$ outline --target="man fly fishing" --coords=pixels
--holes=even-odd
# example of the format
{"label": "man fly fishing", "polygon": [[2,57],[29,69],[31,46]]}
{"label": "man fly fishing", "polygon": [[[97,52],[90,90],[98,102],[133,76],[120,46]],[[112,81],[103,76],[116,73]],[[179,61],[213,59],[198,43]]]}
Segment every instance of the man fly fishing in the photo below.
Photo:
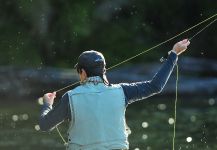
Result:
{"label": "man fly fishing", "polygon": [[191,43],[186,39],[175,44],[172,50],[168,52],[168,56],[160,69],[150,81],[144,81],[133,83],[110,84],[106,77],[106,63],[104,57],[100,52],[94,51],[86,51],[81,54],[78,59],[78,62],[75,66],[76,69],[80,78],[81,85],[65,93],[56,107],[52,107],[56,94],[55,92],[45,94],[43,98],[44,102],[40,116],[40,129],[43,131],[50,131],[65,120],[69,120],[70,122],[68,133],[68,143],[67,150],[125,150],[129,149],[128,136],[126,131],[125,112],[127,105],[139,100],[149,97],[162,91],[177,61],[179,55],[186,50],[188,45]]}

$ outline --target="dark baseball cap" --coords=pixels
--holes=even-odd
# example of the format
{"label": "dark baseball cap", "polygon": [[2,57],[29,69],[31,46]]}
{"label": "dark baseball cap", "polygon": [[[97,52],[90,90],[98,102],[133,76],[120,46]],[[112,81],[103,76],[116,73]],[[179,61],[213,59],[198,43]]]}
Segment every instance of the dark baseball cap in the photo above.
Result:
{"label": "dark baseball cap", "polygon": [[81,68],[86,69],[84,70],[90,72],[94,74],[98,74],[103,73],[102,70],[103,72],[106,65],[105,60],[105,59],[102,53],[99,52],[94,50],[89,50],[91,51],[85,51],[82,53],[81,54],[78,58],[78,60],[77,64],[73,67],[77,68]]}

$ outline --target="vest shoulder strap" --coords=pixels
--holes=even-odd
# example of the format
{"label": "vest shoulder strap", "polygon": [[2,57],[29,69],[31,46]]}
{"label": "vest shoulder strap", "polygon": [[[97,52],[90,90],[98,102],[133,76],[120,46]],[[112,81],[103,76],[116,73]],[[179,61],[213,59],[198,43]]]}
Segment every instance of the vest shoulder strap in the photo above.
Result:
{"label": "vest shoulder strap", "polygon": [[113,84],[110,86],[105,85],[104,83],[100,83],[96,85],[92,83],[86,83],[88,84],[81,85],[72,90],[68,91],[68,94],[72,96],[73,95],[85,93],[94,93],[101,92],[105,90],[119,89],[122,88],[119,84]]}

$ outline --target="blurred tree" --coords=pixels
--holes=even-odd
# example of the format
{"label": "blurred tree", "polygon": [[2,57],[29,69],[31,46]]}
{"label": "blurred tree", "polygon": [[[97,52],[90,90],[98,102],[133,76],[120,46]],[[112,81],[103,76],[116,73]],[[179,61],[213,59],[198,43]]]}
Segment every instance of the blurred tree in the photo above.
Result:
{"label": "blurred tree", "polygon": [[[76,61],[77,56],[84,50],[95,49],[103,52],[107,59],[109,65],[116,63],[158,43],[176,34],[206,18],[216,13],[217,1],[198,1],[194,0],[190,1],[185,0],[179,1],[168,0],[167,2],[158,0],[154,1],[150,0],[123,0],[83,1],[77,0],[73,1],[53,0],[43,1],[45,0],[18,0],[20,1],[7,0],[0,3],[0,42],[1,56],[0,65],[12,65],[39,66],[44,65],[64,67],[71,67]],[[212,58],[216,59],[217,53],[214,49],[217,45],[216,29],[216,23],[192,41],[189,53],[185,53],[192,56]],[[149,61],[158,58],[170,49],[176,40],[191,36],[200,29],[197,28],[170,43],[147,55],[142,56],[132,61],[133,62]]]}

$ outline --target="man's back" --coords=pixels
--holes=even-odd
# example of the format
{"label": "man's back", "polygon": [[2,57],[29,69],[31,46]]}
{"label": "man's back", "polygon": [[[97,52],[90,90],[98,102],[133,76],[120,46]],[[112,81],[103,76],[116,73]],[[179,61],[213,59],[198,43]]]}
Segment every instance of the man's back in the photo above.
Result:
{"label": "man's back", "polygon": [[[115,86],[107,86],[109,83],[106,77],[105,60],[101,53],[94,51],[86,51],[79,56],[78,61],[76,65],[76,69],[79,75],[80,81],[84,84],[75,90],[73,90],[64,95],[59,102],[53,109],[52,105],[56,96],[56,92],[45,94],[43,98],[44,100],[44,104],[41,111],[40,118],[40,127],[42,131],[50,131],[56,127],[57,125],[66,120],[70,120],[70,126],[69,130],[70,134],[69,141],[69,145],[68,149],[97,150],[128,149],[128,142],[126,137],[125,118],[124,119],[125,108],[127,105],[137,101],[142,100],[161,92],[169,78],[176,63],[178,58],[178,55],[185,51],[190,43],[188,40],[184,40],[175,44],[172,51],[168,53],[169,55],[160,69],[151,80],[131,83],[122,83]],[[117,139],[121,139],[124,136],[123,140],[118,141]],[[108,144],[105,142],[108,138]],[[115,134],[118,130],[120,133]],[[102,140],[98,138],[102,136]],[[75,138],[75,132],[77,136]],[[87,141],[88,138],[91,141]]]}
{"label": "man's back", "polygon": [[70,126],[69,131],[69,147],[75,145],[73,146],[78,146],[83,149],[97,148],[121,149],[127,149],[128,147],[127,136],[125,124],[125,110],[126,106],[124,93],[120,85],[116,85],[108,86],[103,83],[98,83],[96,84],[92,82],[88,82],[73,90],[68,92],[70,105],[72,114],[74,118]]}

